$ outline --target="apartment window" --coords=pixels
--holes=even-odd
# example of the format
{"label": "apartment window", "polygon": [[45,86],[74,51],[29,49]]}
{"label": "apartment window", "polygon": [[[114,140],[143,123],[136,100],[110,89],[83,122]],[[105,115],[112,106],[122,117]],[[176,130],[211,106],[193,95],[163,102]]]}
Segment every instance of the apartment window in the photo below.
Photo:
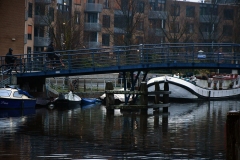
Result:
{"label": "apartment window", "polygon": [[108,15],[103,15],[103,20],[102,24],[104,28],[109,28],[110,26],[110,16]]}
{"label": "apartment window", "polygon": [[195,15],[195,7],[193,6],[186,6],[186,17],[194,17]]}
{"label": "apartment window", "polygon": [[156,19],[152,20],[149,20],[149,28],[155,29],[160,28],[162,28],[162,20],[160,19]]}
{"label": "apartment window", "polygon": [[143,21],[139,21],[137,24],[136,29],[139,30],[143,30],[144,28],[144,22]]}
{"label": "apartment window", "polygon": [[234,10],[232,9],[224,9],[224,19],[227,20],[233,20],[234,14]]}
{"label": "apartment window", "polygon": [[232,36],[233,30],[233,26],[231,25],[223,25],[223,35],[226,36]]}
{"label": "apartment window", "polygon": [[114,19],[114,27],[119,28],[125,28],[127,24],[127,19],[123,16],[115,16]]}
{"label": "apartment window", "polygon": [[28,40],[32,40],[32,25],[28,25]]}
{"label": "apartment window", "polygon": [[85,18],[87,18],[86,22],[91,23],[97,23],[98,21],[98,14],[96,13],[89,13],[85,16],[88,16]]}
{"label": "apartment window", "polygon": [[186,26],[186,33],[194,33],[194,24],[192,23],[187,23]]}
{"label": "apartment window", "polygon": [[91,32],[89,36],[89,41],[92,42],[97,42],[97,32]]}
{"label": "apartment window", "polygon": [[49,10],[49,18],[52,20],[50,21],[54,21],[54,8],[50,7]]}
{"label": "apartment window", "polygon": [[88,3],[95,3],[95,0],[88,0]]}
{"label": "apartment window", "polygon": [[179,23],[177,22],[171,22],[170,25],[170,32],[173,33],[178,33],[179,31]]}
{"label": "apartment window", "polygon": [[165,7],[165,4],[163,3],[158,2],[158,0],[154,0],[156,1],[149,2],[151,12],[152,11],[163,11]]}
{"label": "apartment window", "polygon": [[35,8],[35,15],[45,15],[45,7],[41,5],[36,5]]}
{"label": "apartment window", "polygon": [[33,7],[32,9],[33,5],[32,3],[28,3],[28,17],[32,17]]}
{"label": "apartment window", "polygon": [[34,27],[34,37],[44,37],[44,26],[37,26],[39,27]]}
{"label": "apartment window", "polygon": [[143,44],[143,37],[141,36],[136,36],[136,43],[139,44]]}
{"label": "apartment window", "polygon": [[180,6],[177,4],[172,4],[171,7],[171,11],[170,9],[171,16],[179,16],[180,14]]}
{"label": "apartment window", "polygon": [[144,13],[144,2],[140,1],[138,1],[137,4],[137,12],[142,13]]}
{"label": "apartment window", "polygon": [[79,12],[75,12],[75,18],[74,16],[75,20],[75,24],[80,24],[80,13]]}
{"label": "apartment window", "polygon": [[81,0],[74,0],[74,4],[77,5],[81,5]]}
{"label": "apartment window", "polygon": [[200,7],[200,15],[217,15],[218,14],[217,9],[217,7],[215,6],[209,5],[204,6]]}
{"label": "apartment window", "polygon": [[110,44],[110,35],[108,34],[103,34],[102,37],[102,45],[105,46],[109,46]]}
{"label": "apartment window", "polygon": [[104,8],[110,8],[109,1],[110,0],[104,0],[103,7]]}

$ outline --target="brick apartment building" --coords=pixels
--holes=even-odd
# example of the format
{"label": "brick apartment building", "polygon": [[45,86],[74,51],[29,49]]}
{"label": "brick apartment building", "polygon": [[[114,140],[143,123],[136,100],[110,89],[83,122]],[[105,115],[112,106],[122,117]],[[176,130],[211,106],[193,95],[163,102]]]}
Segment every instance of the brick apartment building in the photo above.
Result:
{"label": "brick apartment building", "polygon": [[[10,47],[14,49],[13,54],[25,54],[38,51],[44,51],[50,41],[54,41],[55,45],[58,50],[71,49],[105,47],[119,45],[149,43],[178,42],[236,42],[235,36],[239,29],[238,14],[238,6],[229,1],[225,4],[219,2],[214,4],[207,1],[199,3],[183,1],[159,0],[59,0],[0,0],[0,55],[5,55]],[[130,2],[134,2],[129,9]]]}

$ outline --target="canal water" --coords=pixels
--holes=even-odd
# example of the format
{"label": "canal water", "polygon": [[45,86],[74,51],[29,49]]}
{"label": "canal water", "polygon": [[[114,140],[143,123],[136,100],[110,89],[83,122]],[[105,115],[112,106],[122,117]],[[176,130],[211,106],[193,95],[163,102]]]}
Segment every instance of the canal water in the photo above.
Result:
{"label": "canal water", "polygon": [[226,119],[228,111],[235,110],[240,110],[240,101],[231,100],[227,101],[216,101],[192,103],[171,103],[168,114],[158,113],[160,114],[154,114],[152,109],[149,109],[147,115],[142,115],[138,112],[122,112],[119,110],[115,110],[113,115],[108,115],[104,105],[99,104],[92,106],[78,106],[62,110],[44,108],[38,108],[34,110],[23,111],[0,111],[0,159],[19,160],[33,160],[42,159],[46,160],[65,159],[226,159]]}

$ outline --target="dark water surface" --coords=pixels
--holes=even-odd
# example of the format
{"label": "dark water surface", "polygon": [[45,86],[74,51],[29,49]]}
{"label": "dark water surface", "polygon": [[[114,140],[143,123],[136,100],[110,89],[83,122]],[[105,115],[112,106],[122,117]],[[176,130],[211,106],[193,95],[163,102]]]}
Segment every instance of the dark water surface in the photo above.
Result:
{"label": "dark water surface", "polygon": [[115,110],[114,116],[107,116],[105,106],[101,105],[86,107],[79,107],[63,110],[40,108],[33,111],[21,113],[26,116],[15,117],[17,113],[13,114],[2,111],[0,111],[0,159],[18,160],[47,159],[47,160],[56,159],[226,159],[226,143],[225,124],[228,111],[233,110],[240,110],[240,101],[210,101],[212,102],[192,103],[171,103],[168,115],[160,113],[155,115],[150,108],[147,115],[142,115],[137,112],[120,112],[120,110]]}

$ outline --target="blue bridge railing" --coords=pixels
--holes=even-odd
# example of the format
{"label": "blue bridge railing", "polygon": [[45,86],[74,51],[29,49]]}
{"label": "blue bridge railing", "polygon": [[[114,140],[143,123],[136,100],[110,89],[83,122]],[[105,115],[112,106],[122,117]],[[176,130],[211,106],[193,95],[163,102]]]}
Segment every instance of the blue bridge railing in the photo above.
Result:
{"label": "blue bridge railing", "polygon": [[[17,76],[21,76],[25,77],[30,76],[46,76],[44,77],[56,76],[89,74],[106,73],[125,71],[130,71],[172,68],[221,68],[238,69],[240,60],[240,44],[224,43],[168,43],[166,44],[144,44],[128,46],[116,46],[109,48],[87,49],[74,50],[56,51],[62,59],[63,67],[59,61],[52,61],[48,60],[47,55],[52,53],[46,52],[42,52],[20,55],[15,55],[18,59],[17,63],[21,63],[25,65],[25,73],[22,68]],[[1,66],[5,66],[5,56],[1,56],[0,59]]]}

